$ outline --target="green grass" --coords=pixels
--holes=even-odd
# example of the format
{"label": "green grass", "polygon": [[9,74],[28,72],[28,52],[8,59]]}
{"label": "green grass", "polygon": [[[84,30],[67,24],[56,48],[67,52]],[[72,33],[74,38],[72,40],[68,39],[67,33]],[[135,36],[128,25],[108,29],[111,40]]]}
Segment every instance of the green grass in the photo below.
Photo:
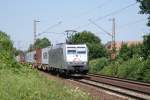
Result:
{"label": "green grass", "polygon": [[1,69],[0,72],[0,100],[90,100],[91,98],[84,92],[83,92],[77,88],[75,89],[73,89],[69,87],[64,86],[63,84],[57,81],[53,80],[48,80],[46,77],[39,75],[37,71],[29,68],[24,67],[26,68],[16,69]]}

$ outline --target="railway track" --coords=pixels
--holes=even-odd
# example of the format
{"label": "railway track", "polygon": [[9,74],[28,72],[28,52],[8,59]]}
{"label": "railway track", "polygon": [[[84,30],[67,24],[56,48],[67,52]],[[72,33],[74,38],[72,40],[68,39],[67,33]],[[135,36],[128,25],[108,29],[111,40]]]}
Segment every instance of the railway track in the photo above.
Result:
{"label": "railway track", "polygon": [[150,84],[146,83],[139,82],[128,80],[122,79],[111,77],[100,75],[88,74],[90,75],[85,76],[85,78],[76,80],[76,79],[74,80],[83,84],[84,84],[96,87],[119,95],[127,97],[134,99],[145,100],[150,100]]}

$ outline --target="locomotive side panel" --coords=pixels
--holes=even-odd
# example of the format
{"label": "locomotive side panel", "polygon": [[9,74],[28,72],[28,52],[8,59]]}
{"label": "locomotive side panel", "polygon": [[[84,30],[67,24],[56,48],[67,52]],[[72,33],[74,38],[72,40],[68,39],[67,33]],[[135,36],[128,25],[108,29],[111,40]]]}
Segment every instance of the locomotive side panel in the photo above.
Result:
{"label": "locomotive side panel", "polygon": [[60,48],[56,48],[49,50],[49,66],[52,67],[56,68],[63,69],[65,68],[65,64],[64,57],[63,48],[62,47]]}

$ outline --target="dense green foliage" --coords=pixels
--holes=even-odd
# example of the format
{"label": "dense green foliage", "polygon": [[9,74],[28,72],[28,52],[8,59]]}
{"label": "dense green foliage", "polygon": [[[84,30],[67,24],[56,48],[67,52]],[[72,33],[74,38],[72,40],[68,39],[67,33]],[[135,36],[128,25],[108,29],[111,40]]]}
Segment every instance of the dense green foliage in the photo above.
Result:
{"label": "dense green foliage", "polygon": [[[90,64],[92,67],[91,71],[95,73],[97,73],[105,75],[118,77],[128,79],[141,81],[146,82],[150,82],[150,59],[145,60],[137,57],[133,57],[133,58],[126,61],[124,61],[120,59],[119,59],[108,64],[108,61],[106,64],[106,61],[101,60],[101,62],[97,60],[90,61]],[[102,66],[102,70],[101,67],[98,66]],[[98,69],[99,68],[101,69]]]}
{"label": "dense green foliage", "polygon": [[148,16],[148,21],[147,25],[150,26],[150,0],[137,0],[140,4],[140,9],[141,9],[140,13],[143,14],[147,14]]}
{"label": "dense green foliage", "polygon": [[37,48],[44,48],[48,46],[51,46],[51,42],[46,38],[41,38],[43,39],[36,39],[35,43],[34,44],[30,44],[29,49],[27,50],[31,51],[36,49]]}
{"label": "dense green foliage", "polygon": [[9,51],[9,52],[13,50],[13,46],[12,41],[11,41],[9,36],[5,33],[1,31],[0,32],[0,47],[1,51],[4,50],[2,51],[6,50],[4,51]]}
{"label": "dense green foliage", "polygon": [[103,70],[99,71],[100,74],[103,74],[111,76],[115,76],[117,77],[129,79],[142,81],[146,82],[150,82],[150,61],[149,59],[145,60],[141,60],[141,58],[136,58],[138,57],[130,59],[127,61],[118,61],[114,62],[108,66],[105,66]]}
{"label": "dense green foliage", "polygon": [[107,56],[106,55],[106,50],[104,46],[102,44],[100,39],[91,32],[85,31],[81,32],[80,32],[73,35],[69,37],[67,41],[71,44],[85,44],[83,43],[87,44],[87,45],[89,49],[89,59],[93,59],[103,57]]}
{"label": "dense green foliage", "polygon": [[132,49],[127,46],[127,44],[123,44],[119,52],[119,55],[122,59],[127,60],[132,57],[133,53],[132,55]]}
{"label": "dense green foliage", "polygon": [[107,60],[108,61],[106,64],[106,60],[97,59],[95,60],[90,61],[90,68],[91,66],[90,72],[95,73],[97,73],[112,76],[123,78],[135,80],[147,82],[150,82],[150,48],[150,35],[145,35],[147,36],[144,36],[143,44],[142,44],[127,46],[127,44],[123,44],[118,54],[118,56],[115,61]]}
{"label": "dense green foliage", "polygon": [[[12,41],[11,41],[9,36],[5,33],[4,32],[0,32],[0,65],[6,65],[5,66],[6,67],[10,68],[13,67],[17,67],[18,69],[19,66],[14,59],[13,50],[13,46]],[[1,70],[3,68],[1,67],[5,67],[4,66],[1,66],[0,67]]]}
{"label": "dense green foliage", "polygon": [[144,38],[142,49],[142,54],[141,52],[142,56],[142,57],[146,58],[144,59],[150,58],[150,33],[149,35],[145,35]]}
{"label": "dense green foliage", "polygon": [[91,73],[96,73],[103,69],[104,67],[108,65],[108,59],[103,57],[104,58],[100,58],[92,60],[89,62],[90,70]]}
{"label": "dense green foliage", "polygon": [[69,36],[68,42],[71,44],[76,43],[74,44],[85,43],[91,43],[100,44],[101,42],[101,40],[96,36],[92,33],[87,31],[82,31],[84,32],[80,32],[75,34],[70,37]]}
{"label": "dense green foliage", "polygon": [[133,57],[134,56],[141,56],[141,51],[142,53],[141,49],[142,51],[142,45],[140,44],[128,46],[127,44],[123,44],[121,47],[121,50],[120,48],[118,56],[120,59],[127,60]]}

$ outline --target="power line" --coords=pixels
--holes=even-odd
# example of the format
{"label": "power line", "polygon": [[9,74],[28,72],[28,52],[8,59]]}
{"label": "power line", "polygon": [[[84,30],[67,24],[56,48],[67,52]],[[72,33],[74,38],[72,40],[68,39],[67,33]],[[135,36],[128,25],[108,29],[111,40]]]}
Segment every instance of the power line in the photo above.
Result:
{"label": "power line", "polygon": [[145,18],[141,18],[143,19],[134,20],[136,21],[131,22],[121,25],[120,25],[119,29],[122,28],[132,25],[133,25],[137,23],[141,22],[145,20]]}
{"label": "power line", "polygon": [[97,27],[110,36],[112,36],[112,34],[108,32],[97,24],[90,19],[88,20]]}
{"label": "power line", "polygon": [[[110,1],[112,1],[112,0],[108,0],[104,2],[98,6],[90,10],[83,12],[82,13],[78,15],[74,18],[71,20],[76,19],[77,19],[82,16],[86,15],[91,12],[98,8],[101,8],[108,4]],[[75,28],[75,30],[80,28],[81,27],[89,26],[87,25],[91,23],[89,23],[82,26],[78,26],[80,27]]]}
{"label": "power line", "polygon": [[[115,15],[122,12],[124,10],[125,10],[130,7],[135,5],[137,2],[135,2],[133,3],[128,5],[120,9],[114,11],[110,13],[98,18],[95,20],[94,21],[102,20],[103,19],[109,16],[114,15]],[[79,27],[75,28],[76,30],[81,28],[84,27],[88,26],[92,23],[88,23],[81,26],[77,26]]]}
{"label": "power line", "polygon": [[87,14],[92,12],[96,9],[98,8],[99,9],[103,7],[109,3],[109,2],[113,0],[108,0],[104,2],[98,6],[90,10],[83,12],[79,15],[77,15],[79,16],[75,18],[78,18],[82,16],[87,15]]}
{"label": "power line", "polygon": [[51,33],[46,31],[50,29],[51,29],[55,27],[56,27],[62,23],[60,20],[58,23],[51,26],[47,28],[43,31],[37,34],[37,36],[39,36],[45,33]]}
{"label": "power line", "polygon": [[125,10],[130,7],[135,5],[137,2],[135,2],[133,3],[128,5],[122,8],[112,12],[103,16],[96,19],[96,21],[100,20],[109,16],[114,15],[120,13],[124,10]]}

